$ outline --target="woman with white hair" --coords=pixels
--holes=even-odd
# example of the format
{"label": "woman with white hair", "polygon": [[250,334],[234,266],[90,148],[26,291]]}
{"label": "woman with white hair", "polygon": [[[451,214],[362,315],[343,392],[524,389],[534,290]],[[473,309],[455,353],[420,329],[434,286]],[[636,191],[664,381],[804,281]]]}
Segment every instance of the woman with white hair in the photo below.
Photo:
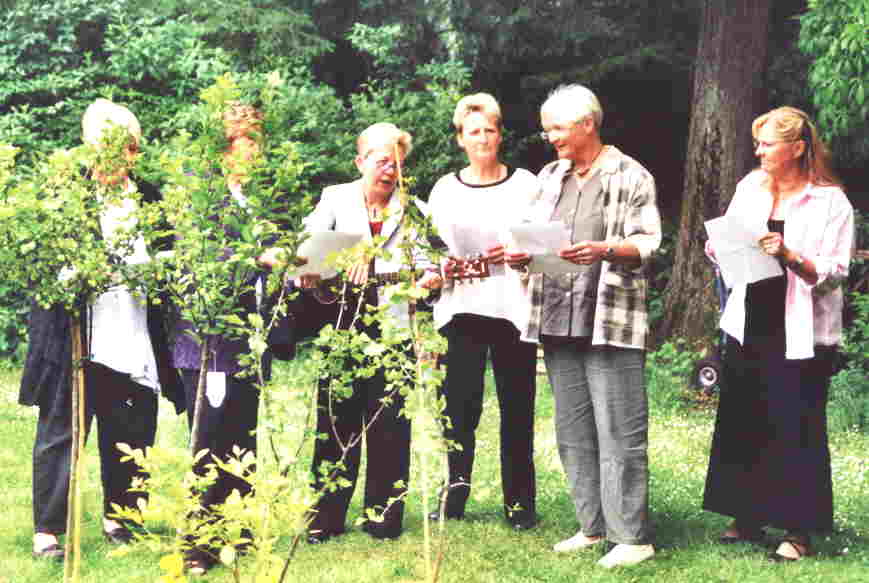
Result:
{"label": "woman with white hair", "polygon": [[[509,524],[518,531],[536,526],[536,492],[533,450],[534,408],[536,389],[536,343],[522,342],[518,333],[526,297],[517,273],[504,269],[502,238],[507,227],[521,222],[522,214],[537,189],[535,176],[526,170],[505,165],[498,159],[501,142],[501,113],[499,104],[490,94],[480,93],[462,98],[456,106],[453,119],[457,143],[467,153],[469,166],[444,176],[434,186],[429,201],[433,223],[449,249],[450,259],[445,266],[446,284],[434,309],[435,324],[448,341],[446,378],[441,390],[446,402],[444,436],[457,445],[448,451],[449,479],[443,511],[445,518],[462,519],[470,493],[476,443],[475,432],[482,415],[486,361],[491,359],[500,411],[500,456],[504,514]],[[490,275],[474,281],[462,280],[462,259],[469,254],[483,256]],[[431,519],[440,519],[441,511],[432,512]]]}
{"label": "woman with white hair", "polygon": [[[143,303],[126,285],[117,284],[92,301],[84,313],[85,378],[86,428],[95,417],[99,429],[98,442],[104,498],[102,528],[108,543],[123,544],[133,539],[128,526],[113,518],[114,506],[135,508],[142,493],[129,491],[134,478],[141,475],[134,461],[122,461],[123,454],[116,445],[123,442],[135,449],[144,449],[154,443],[157,418],[157,397],[161,392],[171,399],[181,394],[180,382],[169,362],[168,346],[159,309]],[[65,532],[72,445],[72,394],[71,335],[68,313],[59,305],[46,310],[34,304],[29,320],[30,343],[18,402],[40,407],[33,456],[34,557],[62,559],[64,553],[57,536]],[[138,190],[144,203],[160,196],[153,187],[132,181],[130,173],[142,135],[138,120],[127,108],[100,98],[88,107],[83,117],[83,141],[99,149],[104,147],[108,132],[120,127],[127,133],[120,160],[105,161],[89,170],[95,190],[120,189],[123,194],[117,204],[104,204],[97,227],[104,239],[111,239],[119,229],[129,228],[136,205],[133,195]],[[116,260],[132,264],[150,260],[143,237],[136,238],[130,253]]]}
{"label": "woman with white hair", "polygon": [[[567,264],[565,273],[532,275],[529,280],[532,308],[522,337],[541,341],[555,404],[556,438],[580,529],[575,535],[554,545],[555,552],[569,552],[596,547],[606,540],[617,544],[598,564],[607,568],[636,564],[653,556],[648,523],[648,405],[644,376],[644,349],[648,330],[645,293],[647,285],[644,266],[661,241],[661,223],[655,200],[655,182],[648,170],[613,146],[602,144],[599,132],[603,115],[597,96],[580,84],[556,88],[540,109],[544,137],[555,149],[559,159],[544,167],[538,175],[540,191],[528,214],[529,220],[561,222],[568,228],[570,240],[558,253]],[[504,255],[509,265],[523,270],[534,258],[519,249]]]}

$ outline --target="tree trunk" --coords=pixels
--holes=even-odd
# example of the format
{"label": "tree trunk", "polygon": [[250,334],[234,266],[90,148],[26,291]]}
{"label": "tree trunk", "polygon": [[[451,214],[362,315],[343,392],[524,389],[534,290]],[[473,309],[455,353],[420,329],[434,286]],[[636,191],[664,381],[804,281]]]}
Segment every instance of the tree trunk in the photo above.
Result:
{"label": "tree trunk", "polygon": [[[209,344],[209,336],[201,333],[202,341],[200,356],[200,364],[194,408],[193,421],[191,429],[190,447],[194,458],[199,450],[204,449],[201,443],[201,420],[203,415],[208,369],[207,361],[210,349]],[[186,406],[190,407],[189,402]]]}
{"label": "tree trunk", "polygon": [[705,233],[703,222],[723,214],[739,180],[750,171],[754,163],[750,126],[754,118],[766,105],[765,74],[767,63],[768,25],[772,0],[734,0],[727,2],[704,0],[700,33],[694,71],[692,111],[687,150],[684,191],[678,240],[672,273],[665,294],[664,318],[656,333],[658,342],[672,337],[685,339],[692,348],[708,347],[718,320],[718,302],[716,298],[712,266],[704,253]]}
{"label": "tree trunk", "polygon": [[[83,366],[84,351],[82,341],[81,315],[70,316],[71,353],[71,375],[72,405],[71,409],[72,421],[71,427],[72,437],[65,550],[64,583],[76,582],[80,580],[80,562],[82,506],[81,501],[81,467],[84,448],[85,420],[85,382]],[[84,308],[79,313],[84,313]]]}

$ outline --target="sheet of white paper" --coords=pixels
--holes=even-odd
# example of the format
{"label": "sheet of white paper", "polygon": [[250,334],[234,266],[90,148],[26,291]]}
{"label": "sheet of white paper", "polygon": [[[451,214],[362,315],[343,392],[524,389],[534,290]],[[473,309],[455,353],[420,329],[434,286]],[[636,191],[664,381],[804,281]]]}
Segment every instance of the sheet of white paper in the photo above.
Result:
{"label": "sheet of white paper", "polygon": [[476,225],[454,223],[449,226],[451,237],[456,255],[460,257],[467,257],[479,254],[486,254],[489,249],[500,244],[498,233],[496,230]]}
{"label": "sheet of white paper", "polygon": [[319,274],[324,279],[335,276],[337,272],[336,268],[329,263],[328,259],[331,254],[350,248],[362,240],[362,235],[332,231],[321,231],[312,233],[299,247],[297,255],[306,259],[307,263],[298,269],[298,275],[311,274]]}
{"label": "sheet of white paper", "polygon": [[565,225],[558,221],[540,223],[525,223],[510,227],[509,231],[513,240],[511,244],[516,248],[524,251],[532,255],[532,261],[529,265],[529,272],[536,273],[556,274],[563,273],[574,273],[587,270],[587,266],[581,266],[565,260],[558,256],[558,251],[570,244],[570,235]]}
{"label": "sheet of white paper", "polygon": [[727,288],[745,282],[746,284],[781,275],[783,272],[777,260],[763,252],[757,243],[766,230],[753,226],[748,226],[734,217],[723,216],[706,222],[705,226]]}

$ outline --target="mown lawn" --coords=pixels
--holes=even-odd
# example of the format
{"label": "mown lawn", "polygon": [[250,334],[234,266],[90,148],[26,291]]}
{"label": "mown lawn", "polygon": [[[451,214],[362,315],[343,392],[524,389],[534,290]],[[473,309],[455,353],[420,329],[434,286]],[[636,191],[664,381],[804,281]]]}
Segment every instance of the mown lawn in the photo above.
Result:
{"label": "mown lawn", "polygon": [[[494,582],[655,581],[674,583],[755,581],[788,583],[828,581],[865,583],[869,577],[869,436],[844,431],[831,436],[836,510],[836,533],[816,541],[817,556],[797,564],[775,565],[765,561],[765,549],[745,546],[721,546],[713,542],[728,520],[701,511],[700,505],[713,417],[712,411],[672,405],[680,390],[654,382],[651,435],[651,509],[658,554],[654,560],[629,569],[606,571],[595,566],[599,551],[562,555],[551,552],[552,543],[573,534],[577,527],[566,491],[553,435],[551,397],[544,377],[539,378],[536,439],[539,527],[527,533],[514,533],[501,518],[497,436],[497,407],[491,390],[480,429],[474,493],[465,522],[448,522],[448,545],[440,580],[446,583]],[[30,454],[37,410],[16,405],[19,370],[6,370],[0,373],[0,503],[4,515],[0,525],[0,583],[42,583],[62,579],[61,565],[31,560]],[[301,545],[286,580],[312,582],[420,582],[424,577],[422,519],[418,491],[409,498],[404,535],[397,541],[375,542],[357,528],[333,541],[316,547]],[[157,565],[159,555],[143,549],[124,557],[106,557],[109,549],[100,536],[101,495],[93,439],[88,446],[88,476],[85,493],[82,581],[92,583],[154,583],[161,573]],[[186,440],[186,421],[162,403],[158,443],[183,447]],[[229,571],[218,567],[202,581],[233,581]],[[295,370],[283,364],[280,379],[292,379]],[[350,516],[359,513],[359,487]],[[306,413],[299,411],[300,424]]]}

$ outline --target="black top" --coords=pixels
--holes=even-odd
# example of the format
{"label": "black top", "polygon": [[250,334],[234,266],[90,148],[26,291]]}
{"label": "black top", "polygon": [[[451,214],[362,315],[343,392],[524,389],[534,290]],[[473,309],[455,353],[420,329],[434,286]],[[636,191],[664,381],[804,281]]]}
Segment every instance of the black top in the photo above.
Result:
{"label": "black top", "polygon": [[[786,276],[783,274],[779,276],[758,281],[747,286],[745,305],[746,312],[744,344],[760,348],[767,352],[774,352],[783,354],[785,350],[785,300],[787,283]],[[784,234],[784,221],[769,219],[768,224],[769,231]]]}

